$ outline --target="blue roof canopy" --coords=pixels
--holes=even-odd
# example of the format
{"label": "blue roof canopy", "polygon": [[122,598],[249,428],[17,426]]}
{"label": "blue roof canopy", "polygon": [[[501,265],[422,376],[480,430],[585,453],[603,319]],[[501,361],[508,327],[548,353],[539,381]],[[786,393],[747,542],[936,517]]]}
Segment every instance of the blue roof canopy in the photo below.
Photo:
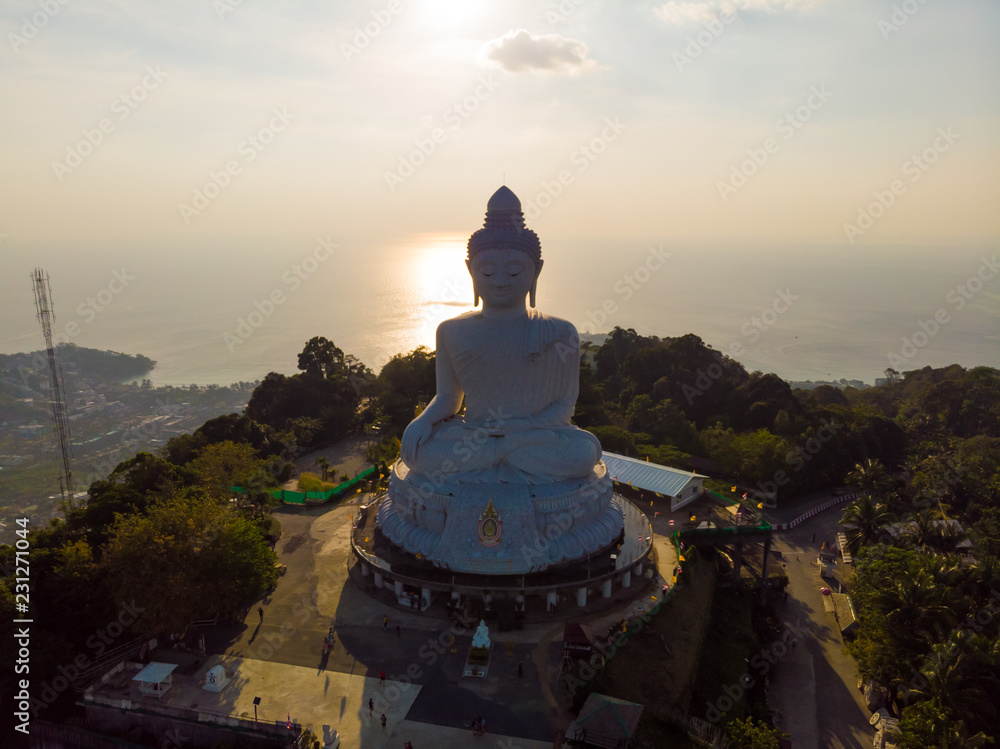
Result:
{"label": "blue roof canopy", "polygon": [[607,468],[608,474],[613,480],[623,484],[631,484],[632,487],[656,492],[665,496],[675,497],[695,479],[704,479],[706,476],[612,453],[604,452],[602,458]]}

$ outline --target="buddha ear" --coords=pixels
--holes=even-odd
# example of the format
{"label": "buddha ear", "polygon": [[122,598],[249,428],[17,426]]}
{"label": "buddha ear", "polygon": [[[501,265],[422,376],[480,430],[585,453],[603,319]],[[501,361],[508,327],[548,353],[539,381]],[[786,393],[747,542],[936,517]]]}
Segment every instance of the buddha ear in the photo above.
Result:
{"label": "buddha ear", "polygon": [[536,295],[537,281],[541,271],[543,262],[540,258],[536,267],[533,281],[529,291],[529,303],[531,308],[536,308]]}
{"label": "buddha ear", "polygon": [[471,259],[466,259],[466,265],[472,279],[474,294],[474,307],[478,307],[480,302],[480,294],[477,287],[475,274],[473,273]]}

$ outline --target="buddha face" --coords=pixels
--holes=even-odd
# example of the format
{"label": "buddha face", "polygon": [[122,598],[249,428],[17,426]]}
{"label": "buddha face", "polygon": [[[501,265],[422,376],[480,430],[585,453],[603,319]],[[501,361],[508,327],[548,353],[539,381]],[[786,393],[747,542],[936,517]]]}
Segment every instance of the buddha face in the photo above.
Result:
{"label": "buddha face", "polygon": [[541,260],[537,265],[523,252],[516,250],[487,250],[476,254],[474,258],[466,262],[473,279],[474,288],[477,296],[482,297],[485,307],[501,309],[523,306],[525,297],[532,289],[541,269]]}

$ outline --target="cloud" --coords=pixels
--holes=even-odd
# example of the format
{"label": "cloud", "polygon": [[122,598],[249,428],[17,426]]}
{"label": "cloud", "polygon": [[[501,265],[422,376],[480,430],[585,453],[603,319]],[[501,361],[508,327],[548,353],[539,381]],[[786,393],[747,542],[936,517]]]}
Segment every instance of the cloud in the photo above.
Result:
{"label": "cloud", "polygon": [[671,0],[661,6],[653,8],[653,13],[668,24],[680,26],[692,23],[701,23],[718,18],[720,14],[731,15],[740,11],[760,11],[770,13],[782,10],[796,10],[814,7],[828,0],[696,0],[692,1],[682,0]]}
{"label": "cloud", "polygon": [[693,2],[679,3],[672,0],[664,5],[653,9],[655,14],[667,23],[675,25],[685,25],[689,23],[709,21],[717,18],[717,13],[709,2]]}
{"label": "cloud", "polygon": [[479,52],[480,62],[496,65],[510,72],[540,71],[554,73],[573,73],[597,67],[595,63],[587,58],[588,48],[583,42],[554,34],[534,35],[523,29],[509,31],[504,35],[487,43]]}

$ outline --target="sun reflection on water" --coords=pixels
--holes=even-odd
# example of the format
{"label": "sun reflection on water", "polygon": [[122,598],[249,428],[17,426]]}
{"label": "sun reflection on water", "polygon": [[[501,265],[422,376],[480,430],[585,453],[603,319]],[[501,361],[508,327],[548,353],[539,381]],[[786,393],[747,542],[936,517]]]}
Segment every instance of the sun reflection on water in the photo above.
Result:
{"label": "sun reflection on water", "polygon": [[466,257],[466,238],[454,236],[423,236],[415,240],[409,255],[412,259],[411,276],[414,282],[412,289],[414,296],[410,313],[412,344],[407,350],[423,345],[433,350],[435,346],[435,330],[440,322],[473,309],[472,282],[464,262]]}

